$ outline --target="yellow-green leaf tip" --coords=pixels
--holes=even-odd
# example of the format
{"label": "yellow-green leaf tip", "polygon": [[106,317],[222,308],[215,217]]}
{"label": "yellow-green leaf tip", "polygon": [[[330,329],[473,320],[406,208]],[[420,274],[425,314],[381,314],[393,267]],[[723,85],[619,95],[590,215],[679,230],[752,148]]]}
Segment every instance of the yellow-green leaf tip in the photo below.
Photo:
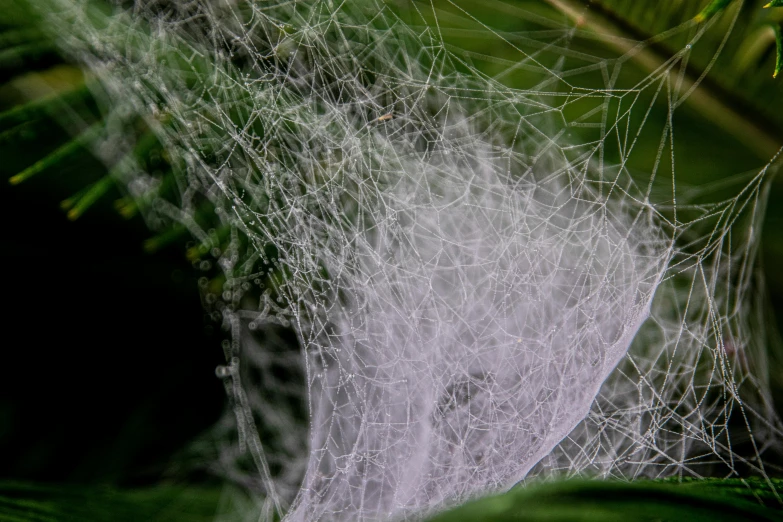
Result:
{"label": "yellow-green leaf tip", "polygon": [[[733,0],[714,0],[706,6],[693,20],[699,23],[704,21],[708,18],[721,11],[727,7]],[[777,1],[781,0],[773,0],[773,2]]]}
{"label": "yellow-green leaf tip", "polygon": [[158,241],[154,239],[149,239],[145,241],[144,240],[143,246],[144,250],[149,253],[153,253],[159,249],[160,245]]}
{"label": "yellow-green leaf tip", "polygon": [[783,7],[783,0],[772,0],[767,4],[763,6],[764,8],[777,7]]}
{"label": "yellow-green leaf tip", "polygon": [[129,219],[136,214],[137,208],[135,204],[130,200],[126,198],[115,200],[114,204],[115,210],[124,218]]}

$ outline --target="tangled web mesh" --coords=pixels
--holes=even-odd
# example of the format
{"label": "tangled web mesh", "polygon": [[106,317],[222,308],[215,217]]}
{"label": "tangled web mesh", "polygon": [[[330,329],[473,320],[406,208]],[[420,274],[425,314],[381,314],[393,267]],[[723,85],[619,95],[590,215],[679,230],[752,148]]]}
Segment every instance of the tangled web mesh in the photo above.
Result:
{"label": "tangled web mesh", "polygon": [[[710,199],[710,191],[677,191],[672,124],[678,94],[670,73],[687,52],[626,88],[616,86],[624,60],[586,55],[568,49],[578,30],[569,21],[517,9],[514,16],[541,27],[518,34],[499,33],[454,3],[389,5],[381,2],[187,2],[141,1],[108,14],[89,1],[44,1],[62,45],[94,71],[111,115],[143,114],[177,168],[178,201],[157,197],[161,179],[135,168],[114,172],[138,201],[152,201],[145,214],[152,227],[172,221],[185,227],[214,254],[226,279],[214,306],[233,335],[225,346],[228,364],[218,369],[235,407],[218,429],[227,432],[216,468],[264,493],[266,514],[286,513],[289,520],[354,520],[419,516],[483,493],[502,490],[530,477],[584,473],[615,477],[764,473],[762,455],[781,432],[766,400],[762,332],[749,291],[754,288],[754,259],[770,165],[736,180],[730,197]],[[492,77],[446,38],[460,25],[467,24],[517,59],[494,61]],[[630,169],[637,141],[650,126],[662,142],[660,153],[643,168]],[[728,429],[739,419],[754,457],[737,456]],[[276,325],[294,328],[300,348],[287,348]],[[666,125],[656,130],[654,107],[663,102]],[[127,131],[107,132],[106,142],[117,144]],[[620,161],[609,160],[609,146],[617,148]],[[663,173],[666,153],[671,155],[671,173]],[[241,463],[248,453],[255,467]]]}

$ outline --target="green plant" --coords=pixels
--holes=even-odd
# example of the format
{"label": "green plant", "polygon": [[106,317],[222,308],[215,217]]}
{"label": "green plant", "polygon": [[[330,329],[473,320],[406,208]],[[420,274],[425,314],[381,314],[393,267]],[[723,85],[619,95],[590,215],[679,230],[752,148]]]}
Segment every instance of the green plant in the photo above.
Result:
{"label": "green plant", "polygon": [[[553,1],[514,11],[528,38],[506,35],[510,19],[444,2],[441,12],[381,5],[372,16],[357,6],[299,6],[257,11],[250,5],[210,12],[211,4],[145,6],[140,17],[99,4],[52,3],[61,15],[34,23],[69,37],[61,46],[90,72],[54,96],[35,100],[0,116],[4,132],[15,133],[41,115],[58,119],[77,135],[10,179],[21,183],[90,150],[108,169],[62,205],[76,219],[115,185],[125,192],[116,205],[126,217],[140,213],[159,234],[145,244],[150,251],[191,234],[196,241],[186,254],[210,276],[202,284],[207,305],[227,326],[226,365],[217,368],[234,406],[234,419],[223,424],[238,432],[238,447],[227,451],[238,474],[260,474],[268,512],[283,513],[301,477],[288,474],[300,446],[279,435],[304,437],[302,403],[310,400],[310,421],[333,419],[326,433],[313,429],[306,490],[315,496],[298,500],[299,516],[321,510],[368,515],[429,508],[533,474],[588,473],[619,476],[768,474],[768,453],[780,428],[770,398],[762,301],[752,302],[759,228],[780,148],[780,114],[761,109],[777,88],[750,74],[734,78],[726,60],[741,68],[762,59],[741,3],[713,2],[674,28],[637,29],[649,13],[620,2],[600,2],[589,12],[577,2]],[[708,156],[675,154],[675,133],[715,154],[746,144],[728,172],[756,169],[737,183],[712,183],[713,194],[694,188]],[[322,501],[322,493],[361,480],[374,468],[396,486],[410,469],[415,472],[400,508],[381,496],[376,505],[359,506],[348,493]],[[493,457],[469,420],[491,416],[481,433],[504,433],[491,401],[514,387],[521,380],[532,389],[499,400],[505,421],[530,436],[509,455]],[[283,370],[261,357],[253,332],[272,322],[297,327],[305,369],[282,349]],[[45,42],[14,46],[6,55],[28,65],[53,48],[37,30],[20,32]],[[439,469],[428,475],[407,464],[418,443]],[[715,127],[714,134],[700,137],[699,124],[679,116],[692,108]],[[498,46],[489,53],[465,37],[470,24]],[[397,438],[403,454],[388,459],[373,444]],[[436,437],[419,443],[412,427],[429,423]],[[460,364],[436,371],[443,353],[454,355]],[[512,353],[468,363],[472,356],[502,349]],[[307,378],[305,398],[286,385]],[[66,108],[84,102],[78,125]],[[462,476],[448,466],[458,447]],[[265,377],[250,394],[251,369]],[[539,355],[545,360],[550,373],[532,371]],[[380,426],[378,436],[368,441],[368,426]],[[650,307],[654,318],[636,334]],[[431,411],[413,422],[409,411]],[[376,390],[365,394],[357,379]],[[631,355],[612,372],[629,347]],[[381,412],[391,419],[365,419]]]}

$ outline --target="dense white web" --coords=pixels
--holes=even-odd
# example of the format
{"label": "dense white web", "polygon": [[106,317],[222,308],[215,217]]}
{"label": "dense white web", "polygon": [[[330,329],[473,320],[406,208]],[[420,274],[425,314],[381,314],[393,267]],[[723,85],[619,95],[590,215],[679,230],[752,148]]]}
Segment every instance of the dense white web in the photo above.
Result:
{"label": "dense white web", "polygon": [[[44,1],[63,45],[102,81],[113,114],[141,113],[162,142],[176,171],[179,200],[158,198],[145,215],[154,227],[161,221],[180,223],[213,253],[226,281],[219,290],[203,285],[231,332],[226,366],[218,368],[235,407],[220,428],[227,432],[217,468],[263,493],[266,513],[285,512],[290,520],[357,520],[416,516],[538,476],[582,474],[624,477],[764,473],[762,454],[781,431],[765,400],[763,340],[753,296],[755,255],[770,166],[709,190],[679,189],[673,142],[675,114],[689,87],[673,75],[687,50],[637,80],[620,74],[626,61],[603,49],[592,55],[571,45],[580,32],[566,17],[494,2],[496,11],[518,19],[525,31],[493,31],[469,8],[452,3],[391,5],[380,2],[142,2],[107,13],[88,1]],[[154,174],[122,172],[131,195],[153,201],[161,181]],[[740,456],[729,437],[735,424],[753,449]],[[275,324],[294,329],[301,349],[286,348]],[[657,156],[638,159],[639,140],[661,141]],[[457,43],[476,37],[486,42],[466,51]],[[255,466],[243,468],[242,454],[252,455]]]}

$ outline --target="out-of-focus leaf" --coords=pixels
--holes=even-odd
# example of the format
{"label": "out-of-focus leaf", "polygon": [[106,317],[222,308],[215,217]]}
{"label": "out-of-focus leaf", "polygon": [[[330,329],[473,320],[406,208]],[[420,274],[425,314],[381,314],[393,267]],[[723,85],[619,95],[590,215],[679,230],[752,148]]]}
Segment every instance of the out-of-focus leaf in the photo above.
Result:
{"label": "out-of-focus leaf", "polygon": [[764,6],[764,8],[777,7],[783,7],[783,0],[773,0]]}
{"label": "out-of-focus leaf", "polygon": [[87,145],[102,131],[103,127],[102,123],[96,123],[86,129],[79,135],[60,147],[50,154],[9,179],[10,184],[17,184],[47,169],[58,166],[65,160],[69,159],[81,150]]}
{"label": "out-of-focus leaf", "polygon": [[204,487],[163,486],[129,491],[121,491],[107,488],[39,485],[10,482],[0,484],[0,521],[41,522],[46,521],[68,522],[72,521],[107,522],[161,522],[165,521],[206,522],[220,521],[225,522],[243,520],[244,507],[238,496],[227,492],[221,487],[208,488]]}
{"label": "out-of-focus leaf", "polygon": [[173,226],[167,229],[163,232],[145,241],[143,246],[146,251],[151,253],[155,252],[168,245],[187,236],[188,230],[183,226],[176,225],[178,226]]}
{"label": "out-of-focus leaf", "polygon": [[26,104],[17,106],[13,108],[0,113],[0,129],[4,130],[12,128],[14,126],[24,124],[49,115],[56,115],[65,109],[69,108],[72,104],[82,102],[88,98],[89,94],[89,90],[86,84],[81,85],[53,95],[43,98],[34,100]]}
{"label": "out-of-focus leaf", "polygon": [[776,46],[776,62],[775,69],[773,74],[773,78],[777,77],[780,71],[783,66],[783,29],[782,24],[776,24],[773,28],[775,32]]}
{"label": "out-of-focus leaf", "polygon": [[[456,522],[460,521],[489,522],[509,522],[538,521],[559,522],[594,521],[598,522],[659,521],[720,522],[753,520],[758,521],[778,521],[783,519],[780,501],[775,495],[775,491],[782,483],[770,486],[767,482],[749,483],[736,480],[719,481],[697,481],[683,485],[648,481],[629,483],[606,481],[569,481],[535,485],[523,488],[516,488],[507,493],[474,501],[432,518],[429,522]],[[754,495],[754,489],[759,491],[761,495]]]}
{"label": "out-of-focus leaf", "polygon": [[702,22],[726,8],[733,0],[714,0],[709,4],[696,16],[694,20],[698,22]]}

